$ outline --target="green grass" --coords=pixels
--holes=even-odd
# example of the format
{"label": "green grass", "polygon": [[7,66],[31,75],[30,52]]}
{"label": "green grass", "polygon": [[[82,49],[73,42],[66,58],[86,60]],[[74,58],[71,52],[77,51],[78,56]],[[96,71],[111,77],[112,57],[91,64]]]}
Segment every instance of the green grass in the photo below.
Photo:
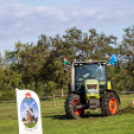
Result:
{"label": "green grass", "polygon": [[35,123],[28,123],[30,124],[26,124],[24,125],[28,128],[32,128],[37,124]]}
{"label": "green grass", "polygon": [[[42,121],[43,131],[44,134],[114,134],[133,134],[134,132],[134,111],[131,107],[132,99],[134,99],[134,95],[120,95],[121,100],[120,111],[118,115],[114,116],[102,117],[101,114],[100,109],[94,110],[95,111],[86,110],[83,118],[76,120],[72,120],[67,118],[64,111],[64,104],[65,98],[59,99],[58,97],[56,100],[56,107],[54,101],[42,101],[41,104]],[[0,103],[0,133],[3,134],[18,134],[18,123],[17,112],[16,103]],[[90,111],[90,114],[87,114],[88,111]]]}

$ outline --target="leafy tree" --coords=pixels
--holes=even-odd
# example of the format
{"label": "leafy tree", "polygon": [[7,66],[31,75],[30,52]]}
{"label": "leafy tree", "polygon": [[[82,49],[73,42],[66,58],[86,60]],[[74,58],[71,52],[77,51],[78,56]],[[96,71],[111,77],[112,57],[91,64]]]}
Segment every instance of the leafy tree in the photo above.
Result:
{"label": "leafy tree", "polygon": [[[133,74],[134,68],[134,52],[133,54],[134,48],[134,26],[130,27],[129,27],[125,29],[124,28],[125,33],[122,43],[123,46],[125,50],[125,55],[126,57],[124,58],[130,59],[127,65],[126,66],[128,67],[126,67],[128,71],[128,74],[131,76],[127,78],[131,80],[128,81],[130,81],[132,86],[133,86],[133,91],[134,89],[134,72]],[[130,78],[133,77],[133,80]]]}
{"label": "leafy tree", "polygon": [[[19,41],[15,43],[15,47],[14,51],[5,51],[5,63],[2,62],[3,58],[0,56],[0,74],[1,72],[0,79],[0,87],[2,91],[11,95],[11,100],[13,97],[15,87],[24,88],[22,87],[33,89],[37,92],[43,97],[42,91],[46,96],[55,90],[60,89],[63,95],[63,89],[67,89],[67,84],[70,78],[70,69],[66,72],[64,72],[64,54],[70,63],[75,59],[84,61],[89,59],[96,60],[107,60],[107,57],[111,57],[114,53],[122,62],[126,61],[126,63],[120,65],[120,71],[110,66],[107,67],[107,76],[109,80],[113,79],[114,85],[116,90],[126,90],[126,91],[134,89],[134,56],[132,50],[134,47],[134,26],[124,29],[125,34],[122,43],[117,45],[117,38],[113,35],[107,36],[103,33],[99,33],[94,29],[89,29],[89,33],[84,33],[79,29],[75,27],[69,29],[65,31],[65,36],[64,34],[62,39],[58,33],[54,38],[41,34],[39,37],[38,43],[34,46],[33,43],[28,44],[23,44]],[[5,99],[7,97],[5,93]]]}

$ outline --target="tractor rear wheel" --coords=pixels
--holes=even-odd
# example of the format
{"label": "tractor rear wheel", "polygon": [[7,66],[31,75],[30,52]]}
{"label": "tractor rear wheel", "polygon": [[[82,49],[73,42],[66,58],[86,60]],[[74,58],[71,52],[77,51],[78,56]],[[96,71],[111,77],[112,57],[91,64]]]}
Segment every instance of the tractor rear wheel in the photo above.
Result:
{"label": "tractor rear wheel", "polygon": [[102,97],[101,108],[102,114],[106,116],[109,115],[116,115],[118,113],[119,105],[119,101],[117,96],[113,93],[111,94],[107,94]]}
{"label": "tractor rear wheel", "polygon": [[65,111],[68,117],[75,119],[76,119],[82,116],[84,112],[84,109],[80,108],[81,109],[76,109],[75,107],[82,104],[80,98],[80,96],[76,94],[72,94],[69,96],[68,97],[66,100],[65,105]]}

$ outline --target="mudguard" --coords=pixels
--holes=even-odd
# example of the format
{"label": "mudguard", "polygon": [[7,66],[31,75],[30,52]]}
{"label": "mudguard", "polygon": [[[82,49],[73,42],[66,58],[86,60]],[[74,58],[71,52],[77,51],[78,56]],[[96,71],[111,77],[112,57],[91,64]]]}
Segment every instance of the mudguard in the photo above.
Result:
{"label": "mudguard", "polygon": [[114,90],[108,90],[110,89],[106,90],[106,93],[114,93],[117,97],[119,101],[120,105],[121,104],[120,99],[118,93]]}

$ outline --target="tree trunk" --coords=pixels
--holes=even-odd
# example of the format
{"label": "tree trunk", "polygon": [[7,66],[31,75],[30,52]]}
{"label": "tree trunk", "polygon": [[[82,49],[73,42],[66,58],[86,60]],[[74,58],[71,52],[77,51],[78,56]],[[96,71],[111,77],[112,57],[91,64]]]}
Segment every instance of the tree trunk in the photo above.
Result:
{"label": "tree trunk", "polygon": [[27,89],[27,83],[25,81],[25,89]]}
{"label": "tree trunk", "polygon": [[47,84],[46,80],[44,80],[45,90],[45,96],[47,100]]}
{"label": "tree trunk", "polygon": [[62,86],[61,92],[61,96],[64,96],[63,88]]}

